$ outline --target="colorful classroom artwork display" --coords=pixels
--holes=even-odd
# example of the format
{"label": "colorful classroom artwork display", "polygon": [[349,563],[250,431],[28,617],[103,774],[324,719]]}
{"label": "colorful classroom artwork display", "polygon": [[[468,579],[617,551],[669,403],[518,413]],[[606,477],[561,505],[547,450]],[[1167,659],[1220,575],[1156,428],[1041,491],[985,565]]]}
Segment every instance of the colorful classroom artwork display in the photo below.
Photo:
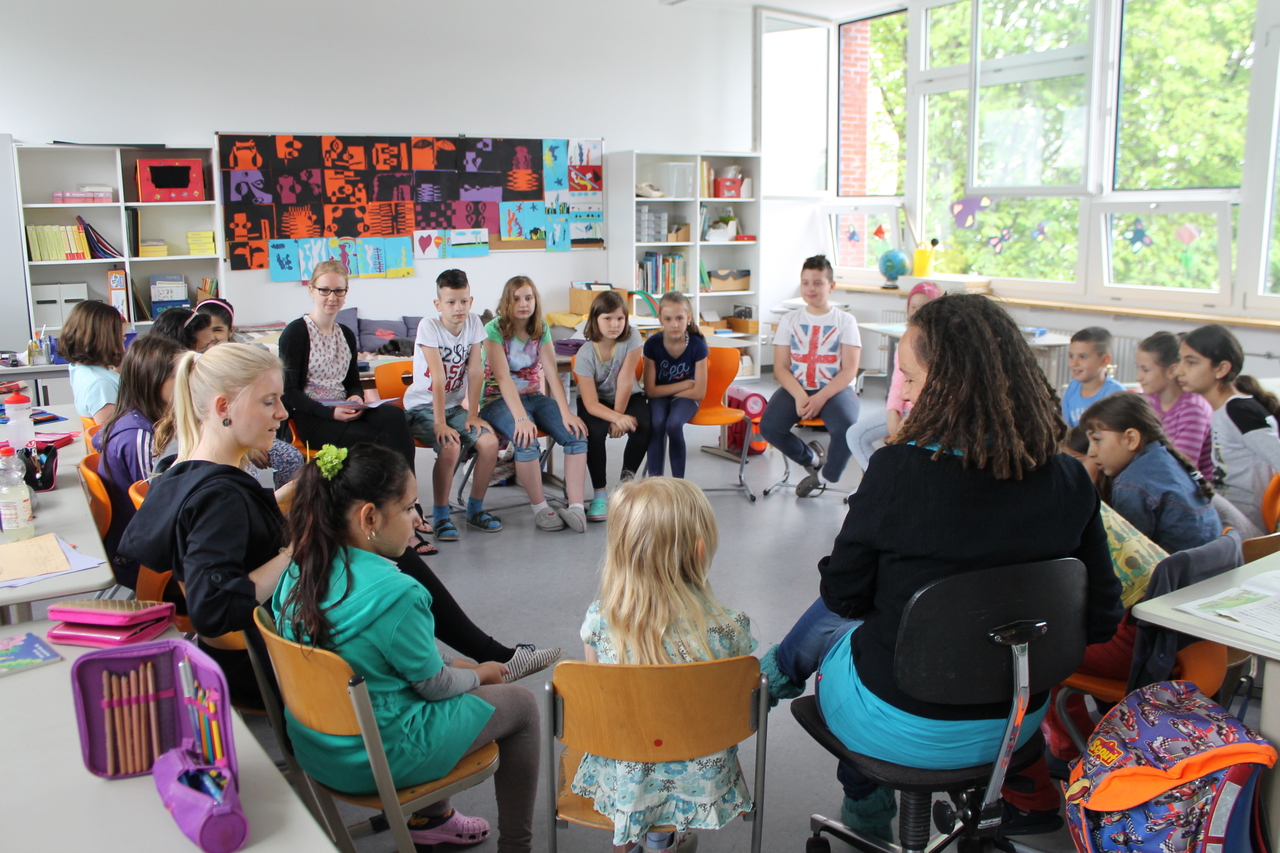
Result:
{"label": "colorful classroom artwork display", "polygon": [[[270,269],[273,280],[306,280],[317,262],[332,257],[370,277],[400,277],[414,275],[413,261],[449,256],[451,232],[460,232],[459,245],[470,256],[503,249],[542,249],[603,248],[603,140],[596,138],[507,138],[475,137],[218,134],[218,162],[223,191],[224,233],[233,269]],[[420,239],[425,231],[440,237],[425,248]],[[470,232],[487,231],[487,239],[479,240]],[[390,246],[397,246],[401,257],[392,259]]]}
{"label": "colorful classroom artwork display", "polygon": [[490,250],[488,229],[455,229],[447,232],[447,256],[451,258],[460,257],[472,257],[487,256]]}
{"label": "colorful classroom artwork display", "polygon": [[413,233],[413,251],[415,259],[438,259],[447,257],[447,247],[446,238],[448,230],[420,230]]}
{"label": "colorful classroom artwork display", "polygon": [[977,226],[979,212],[991,206],[992,200],[988,197],[971,196],[959,199],[950,206],[956,227],[960,229],[971,229]]}

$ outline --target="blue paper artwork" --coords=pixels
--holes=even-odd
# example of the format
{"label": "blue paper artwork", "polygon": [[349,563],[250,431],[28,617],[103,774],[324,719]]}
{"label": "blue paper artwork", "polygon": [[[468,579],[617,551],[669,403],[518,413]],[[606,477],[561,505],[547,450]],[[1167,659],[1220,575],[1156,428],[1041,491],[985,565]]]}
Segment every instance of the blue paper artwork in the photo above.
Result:
{"label": "blue paper artwork", "polygon": [[602,139],[591,139],[579,138],[579,139],[568,139],[569,152],[568,157],[568,165],[573,166],[599,167],[603,166],[602,153]]}
{"label": "blue paper artwork", "polygon": [[364,237],[357,239],[357,249],[359,254],[360,270],[360,277],[367,278],[386,278],[385,239],[381,237]]}
{"label": "blue paper artwork", "polygon": [[329,237],[328,242],[329,257],[337,260],[345,266],[349,277],[360,277],[360,261],[356,237]]}
{"label": "blue paper artwork", "polygon": [[566,190],[553,191],[549,190],[544,193],[544,201],[546,213],[550,216],[553,215],[566,215],[570,213],[571,207],[571,194]]}
{"label": "blue paper artwork", "polygon": [[556,190],[568,190],[568,139],[543,139],[543,161],[544,191],[549,195]]}
{"label": "blue paper artwork", "polygon": [[330,258],[329,247],[329,240],[322,238],[308,238],[293,241],[295,245],[298,269],[297,274],[293,280],[310,281],[314,269],[317,264]]}
{"label": "blue paper artwork", "polygon": [[540,202],[520,201],[516,202],[502,202],[499,206],[500,236],[503,241],[538,240],[546,238],[547,220],[544,204]]}
{"label": "blue paper artwork", "polygon": [[447,245],[448,257],[472,257],[485,256],[489,254],[489,233],[487,229],[452,229],[447,234]]}
{"label": "blue paper artwork", "polygon": [[447,257],[447,230],[416,230],[413,235],[413,249],[414,257],[418,259],[435,259]]}
{"label": "blue paper artwork", "polygon": [[569,217],[564,215],[547,216],[547,227],[546,250],[552,252],[566,252],[572,249]]}
{"label": "blue paper artwork", "polygon": [[414,263],[413,239],[408,236],[384,237],[386,278],[399,278],[413,276],[415,272]]}
{"label": "blue paper artwork", "polygon": [[273,240],[268,242],[268,263],[271,281],[300,281],[296,240]]}

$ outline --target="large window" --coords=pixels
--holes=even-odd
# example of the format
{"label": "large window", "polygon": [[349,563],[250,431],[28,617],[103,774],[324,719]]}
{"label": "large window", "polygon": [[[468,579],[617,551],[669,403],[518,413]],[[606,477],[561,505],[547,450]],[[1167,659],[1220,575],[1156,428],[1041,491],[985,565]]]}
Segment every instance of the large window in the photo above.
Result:
{"label": "large window", "polygon": [[872,196],[900,196],[903,192],[906,150],[907,102],[907,12],[902,12],[844,24],[839,29],[840,53],[840,120],[839,195],[849,197]]}
{"label": "large window", "polygon": [[762,192],[773,196],[819,194],[828,191],[828,131],[830,63],[829,58],[830,26],[795,16],[762,10],[758,18],[761,29],[760,70],[760,149],[769,166],[764,172]]}

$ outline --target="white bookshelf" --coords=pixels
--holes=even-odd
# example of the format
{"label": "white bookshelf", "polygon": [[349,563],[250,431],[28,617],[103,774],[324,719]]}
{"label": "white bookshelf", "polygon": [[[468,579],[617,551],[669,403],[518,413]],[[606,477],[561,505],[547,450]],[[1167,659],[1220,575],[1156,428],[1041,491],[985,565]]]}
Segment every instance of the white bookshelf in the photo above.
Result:
{"label": "white bookshelf", "polygon": [[[22,256],[28,300],[28,323],[34,332],[36,328],[33,286],[49,292],[43,285],[86,283],[87,298],[110,302],[107,271],[123,269],[131,288],[127,320],[137,322],[134,292],[148,308],[150,275],[179,273],[186,278],[190,299],[203,278],[222,279],[223,234],[217,199],[222,191],[211,147],[171,148],[141,148],[118,146],[46,145],[16,143],[13,148],[20,214]],[[75,225],[79,215],[125,257],[101,260],[32,261],[27,239],[26,225]],[[206,200],[179,202],[140,202],[136,177],[138,159],[199,159],[203,164]],[[53,191],[75,190],[78,184],[102,184],[114,189],[111,203],[52,204]],[[137,212],[140,239],[165,239],[170,255],[157,258],[130,257],[128,222],[132,212]],[[213,231],[218,252],[208,255],[187,255],[188,231]]]}
{"label": "white bookshelf", "polygon": [[[606,222],[610,283],[619,288],[636,289],[636,268],[648,252],[684,255],[689,273],[683,289],[699,317],[707,308],[727,319],[736,305],[750,305],[756,322],[762,321],[759,297],[761,204],[758,198],[724,199],[701,195],[699,177],[705,162],[718,172],[729,165],[738,165],[756,188],[760,183],[760,155],[752,153],[667,153],[624,151],[605,154],[606,185],[613,188],[608,194]],[[690,240],[677,242],[637,242],[636,237],[637,210],[642,206],[668,213],[668,229],[678,222],[690,225]],[[705,204],[713,218],[730,206],[739,223],[739,233],[755,235],[757,240],[749,242],[712,243],[700,240],[700,210]],[[694,195],[656,198],[636,197],[634,190],[637,184],[648,182],[669,193],[667,163],[688,164],[694,171]],[[728,269],[751,271],[751,289],[734,291],[704,291],[699,289],[699,265],[701,261],[709,271]],[[708,335],[709,345],[735,347],[751,357],[752,371],[738,374],[742,379],[760,376],[762,338],[756,334]],[[637,314],[649,314],[640,297],[633,297]]]}

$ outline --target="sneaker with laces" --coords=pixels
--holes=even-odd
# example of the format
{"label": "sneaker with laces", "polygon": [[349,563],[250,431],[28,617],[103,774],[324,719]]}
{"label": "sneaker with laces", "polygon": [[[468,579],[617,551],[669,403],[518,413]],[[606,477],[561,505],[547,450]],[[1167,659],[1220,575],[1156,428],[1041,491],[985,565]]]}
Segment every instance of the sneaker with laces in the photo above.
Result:
{"label": "sneaker with laces", "polygon": [[535,523],[538,529],[546,531],[557,531],[561,530],[565,527],[565,523],[555,509],[549,508],[535,516]]}
{"label": "sneaker with laces", "polygon": [[510,660],[506,662],[509,672],[503,678],[503,682],[510,683],[546,668],[557,661],[562,653],[561,648],[557,647],[542,649],[537,649],[531,644],[519,644]]}
{"label": "sneaker with laces", "polygon": [[586,520],[593,522],[604,522],[607,518],[607,498],[594,498],[587,503],[586,512]]}
{"label": "sneaker with laces", "polygon": [[411,838],[416,845],[433,845],[438,844],[465,845],[477,844],[485,840],[490,832],[490,825],[484,818],[464,816],[454,808],[443,822],[439,822],[439,818],[433,818],[417,813],[411,816],[408,822]]}
{"label": "sneaker with laces", "polygon": [[563,509],[557,509],[556,512],[564,525],[578,533],[582,533],[586,531],[587,517],[583,508],[581,507],[570,506]]}

